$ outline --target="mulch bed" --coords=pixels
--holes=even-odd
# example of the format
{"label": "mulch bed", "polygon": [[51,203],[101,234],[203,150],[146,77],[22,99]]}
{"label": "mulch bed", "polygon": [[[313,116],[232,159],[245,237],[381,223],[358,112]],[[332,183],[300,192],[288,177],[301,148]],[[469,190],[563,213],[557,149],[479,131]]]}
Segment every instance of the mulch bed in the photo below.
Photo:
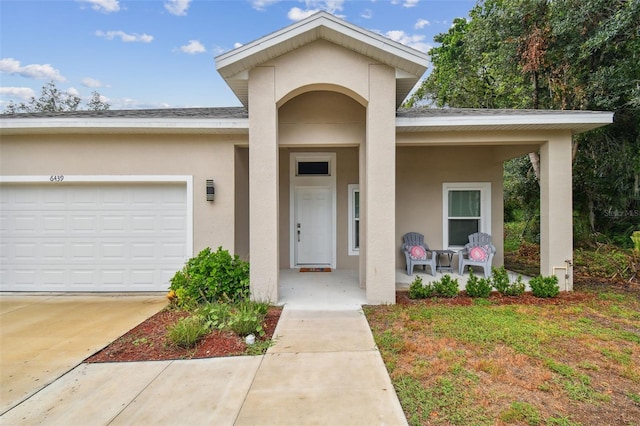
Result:
{"label": "mulch bed", "polygon": [[[186,349],[171,344],[166,337],[167,327],[173,324],[180,318],[187,316],[187,312],[172,310],[163,310],[143,322],[100,351],[84,360],[88,363],[139,361],[190,359],[235,356],[244,355],[248,346],[243,339],[231,332],[216,330],[207,335],[193,348]],[[264,340],[271,339],[282,311],[282,307],[270,307],[264,325],[265,335],[256,340]]]}
{"label": "mulch bed", "polygon": [[[556,298],[541,298],[535,297],[532,293],[527,292],[520,296],[504,296],[497,292],[492,292],[487,300],[490,304],[495,305],[560,305],[576,303],[592,299],[596,297],[595,293],[575,292],[561,292]],[[408,291],[396,291],[396,303],[400,305],[426,304],[458,306],[469,306],[474,304],[476,299],[466,296],[465,292],[461,292],[458,296],[451,298],[415,299],[410,299],[408,295]]]}

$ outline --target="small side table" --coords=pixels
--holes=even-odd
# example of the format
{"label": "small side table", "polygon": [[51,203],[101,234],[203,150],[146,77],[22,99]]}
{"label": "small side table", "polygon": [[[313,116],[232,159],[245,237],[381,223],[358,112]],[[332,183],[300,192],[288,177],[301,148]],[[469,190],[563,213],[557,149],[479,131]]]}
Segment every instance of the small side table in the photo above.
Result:
{"label": "small side table", "polygon": [[[433,250],[437,256],[436,263],[436,271],[446,271],[453,272],[453,263],[452,265],[453,255],[457,252],[450,250]],[[446,255],[448,260],[448,264],[442,264],[440,258],[441,255]]]}

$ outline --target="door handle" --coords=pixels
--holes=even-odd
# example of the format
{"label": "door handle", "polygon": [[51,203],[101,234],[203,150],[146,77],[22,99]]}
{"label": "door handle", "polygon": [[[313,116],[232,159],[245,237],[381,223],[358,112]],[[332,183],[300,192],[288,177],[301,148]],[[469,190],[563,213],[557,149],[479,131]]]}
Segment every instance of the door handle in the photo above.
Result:
{"label": "door handle", "polygon": [[297,237],[299,243],[300,241],[300,229],[298,229],[297,232]]}

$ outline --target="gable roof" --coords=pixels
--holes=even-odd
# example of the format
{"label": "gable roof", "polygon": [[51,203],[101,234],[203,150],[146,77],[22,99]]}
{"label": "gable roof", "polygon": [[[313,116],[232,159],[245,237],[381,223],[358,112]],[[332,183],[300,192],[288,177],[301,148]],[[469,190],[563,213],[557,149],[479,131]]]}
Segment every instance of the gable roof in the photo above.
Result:
{"label": "gable roof", "polygon": [[424,53],[342,20],[326,12],[319,12],[303,20],[235,49],[215,57],[217,70],[245,107],[248,107],[248,71],[258,65],[319,39],[323,39],[395,68],[396,72],[396,106],[399,106],[427,69],[428,56]]}

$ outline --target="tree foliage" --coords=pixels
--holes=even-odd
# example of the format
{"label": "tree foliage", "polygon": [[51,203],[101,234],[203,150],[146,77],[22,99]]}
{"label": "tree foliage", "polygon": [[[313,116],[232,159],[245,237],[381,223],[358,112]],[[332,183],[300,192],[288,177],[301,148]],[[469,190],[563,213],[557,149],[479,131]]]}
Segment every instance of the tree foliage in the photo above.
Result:
{"label": "tree foliage", "polygon": [[[24,102],[17,104],[12,101],[6,107],[5,114],[12,114],[24,112],[54,112],[75,111],[79,109],[82,101],[80,97],[70,92],[66,92],[58,89],[54,82],[50,81],[42,87],[40,96],[38,98],[32,97],[28,102]],[[87,110],[108,110],[111,106],[104,101],[98,92],[94,91],[91,98],[87,104]]]}
{"label": "tree foliage", "polygon": [[[434,40],[441,44],[430,51],[433,67],[431,73],[407,103],[409,107],[422,104],[446,107],[563,109],[615,111],[615,119],[612,125],[574,137],[574,203],[579,219],[589,224],[591,230],[612,236],[619,235],[622,242],[640,224],[640,123],[640,1],[633,0],[480,0],[469,13],[470,19],[457,18],[448,32],[437,35]],[[506,194],[517,198],[506,201],[505,206],[517,201],[525,210],[534,208],[531,195],[531,164],[525,157],[505,167],[515,181],[507,183]]]}

